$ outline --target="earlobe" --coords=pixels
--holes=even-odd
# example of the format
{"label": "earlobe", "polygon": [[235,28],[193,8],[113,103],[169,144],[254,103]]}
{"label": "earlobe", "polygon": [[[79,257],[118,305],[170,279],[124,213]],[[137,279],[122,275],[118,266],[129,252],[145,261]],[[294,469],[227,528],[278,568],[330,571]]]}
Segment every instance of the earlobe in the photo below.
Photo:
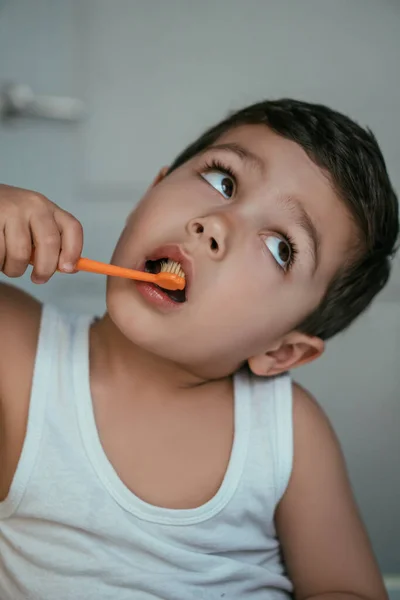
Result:
{"label": "earlobe", "polygon": [[252,357],[248,360],[249,367],[254,374],[260,376],[274,376],[308,363],[313,361],[323,354],[324,348],[324,342],[320,338],[297,332],[292,332],[281,341],[277,346],[263,354]]}
{"label": "earlobe", "polygon": [[269,376],[271,371],[274,366],[274,358],[267,353],[266,354],[262,354],[254,356],[248,359],[248,364],[250,369],[254,375],[262,377]]}

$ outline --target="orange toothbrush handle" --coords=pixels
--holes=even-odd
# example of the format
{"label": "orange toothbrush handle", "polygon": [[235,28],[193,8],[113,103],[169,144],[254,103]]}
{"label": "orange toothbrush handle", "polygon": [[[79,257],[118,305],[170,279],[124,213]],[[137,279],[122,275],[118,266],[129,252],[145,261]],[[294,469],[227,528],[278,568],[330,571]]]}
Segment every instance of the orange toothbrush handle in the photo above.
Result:
{"label": "orange toothbrush handle", "polygon": [[131,279],[145,282],[154,283],[168,290],[184,289],[185,285],[185,280],[183,278],[171,273],[164,273],[154,274],[108,264],[81,257],[78,261],[76,267],[77,270]]}
{"label": "orange toothbrush handle", "polygon": [[[114,276],[157,284],[165,289],[174,290],[182,290],[185,286],[185,279],[177,275],[164,272],[158,274],[154,274],[121,267],[81,257],[78,261],[75,267],[75,271],[82,271],[100,274],[110,276]],[[30,263],[33,264],[34,260],[34,250],[32,253]]]}
{"label": "orange toothbrush handle", "polygon": [[150,282],[154,282],[154,276],[153,274],[140,271],[136,271],[128,268],[124,268],[109,264],[104,263],[87,258],[81,257],[76,264],[76,270],[112,276],[116,276],[131,279]]}

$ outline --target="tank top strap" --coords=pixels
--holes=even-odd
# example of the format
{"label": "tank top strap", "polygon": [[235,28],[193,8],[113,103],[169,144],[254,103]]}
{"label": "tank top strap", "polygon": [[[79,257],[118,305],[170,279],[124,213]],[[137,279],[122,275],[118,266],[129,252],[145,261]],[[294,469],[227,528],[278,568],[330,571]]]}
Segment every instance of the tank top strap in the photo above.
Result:
{"label": "tank top strap", "polygon": [[268,480],[274,484],[274,498],[271,498],[268,490],[268,498],[269,502],[273,501],[276,507],[282,497],[288,485],[293,465],[293,425],[292,402],[292,382],[290,374],[286,373],[279,376],[269,378],[250,376],[250,381],[252,400],[252,415],[251,452],[258,470],[253,476],[254,481],[260,478],[261,482]]}
{"label": "tank top strap", "polygon": [[[88,327],[92,319],[63,314],[51,304],[45,304],[42,310],[32,382],[26,433],[20,458],[7,498],[0,505],[0,518],[6,518],[12,515],[18,507],[23,497],[39,454],[46,441],[49,429],[61,432],[65,425],[69,433],[72,428],[67,425],[76,409],[71,402],[68,407],[65,395],[60,392],[60,382],[71,380],[71,375],[68,371],[68,366],[71,362],[64,359],[71,353],[71,344],[76,326],[80,320],[85,321]],[[55,402],[57,406],[57,411],[52,410]]]}

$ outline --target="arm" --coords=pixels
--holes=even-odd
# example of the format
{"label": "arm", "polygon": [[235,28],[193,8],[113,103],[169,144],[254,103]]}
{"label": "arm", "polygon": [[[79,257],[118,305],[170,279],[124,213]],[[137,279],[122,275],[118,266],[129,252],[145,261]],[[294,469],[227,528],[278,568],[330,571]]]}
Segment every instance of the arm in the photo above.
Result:
{"label": "arm", "polygon": [[360,519],[347,476],[344,460],[336,437],[323,411],[305,390],[295,385],[293,401],[294,437],[294,461],[292,475],[287,489],[277,509],[276,523],[286,565],[293,582],[296,600],[387,600],[387,595],[366,532]]}
{"label": "arm", "polygon": [[[0,271],[12,278],[22,276],[28,267],[34,246],[34,263],[31,278],[36,283],[46,283],[58,268],[71,273],[81,254],[83,242],[82,226],[75,218],[42,195],[35,192],[0,184]],[[6,496],[18,461],[25,435],[33,370],[41,311],[41,305],[30,296],[10,286],[0,284],[0,500]]]}
{"label": "arm", "polygon": [[29,407],[29,399],[40,319],[41,307],[39,303],[27,294],[13,287],[0,283],[0,435],[0,501],[6,497],[18,462],[24,440]]}

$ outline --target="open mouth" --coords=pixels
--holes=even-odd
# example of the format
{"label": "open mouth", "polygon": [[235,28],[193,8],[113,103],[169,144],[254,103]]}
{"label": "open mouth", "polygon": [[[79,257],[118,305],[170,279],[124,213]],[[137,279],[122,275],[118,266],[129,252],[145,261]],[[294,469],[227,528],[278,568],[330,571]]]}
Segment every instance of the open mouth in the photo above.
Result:
{"label": "open mouth", "polygon": [[[144,270],[149,273],[156,274],[162,272],[166,272],[175,274],[185,278],[185,274],[180,263],[170,258],[167,257],[154,260],[146,260]],[[156,287],[160,289],[173,301],[177,303],[184,303],[186,300],[186,294],[185,289],[181,290],[167,290],[157,285]]]}

